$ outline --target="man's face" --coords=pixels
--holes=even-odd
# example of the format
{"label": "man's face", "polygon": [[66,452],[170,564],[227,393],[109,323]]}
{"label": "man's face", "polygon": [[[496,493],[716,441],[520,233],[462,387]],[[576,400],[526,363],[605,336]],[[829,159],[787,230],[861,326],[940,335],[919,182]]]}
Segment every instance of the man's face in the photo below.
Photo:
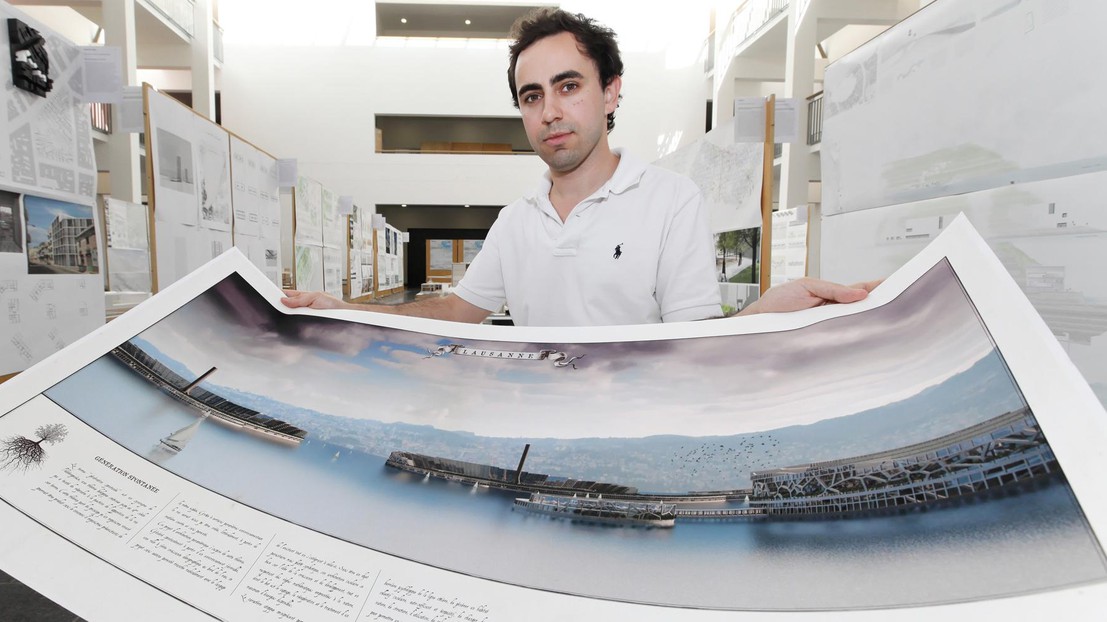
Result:
{"label": "man's face", "polygon": [[621,84],[617,76],[606,88],[601,83],[597,67],[591,59],[579,51],[575,37],[570,33],[563,32],[537,41],[518,56],[515,74],[519,107],[530,144],[553,172],[564,173],[573,171],[589,158],[600,141],[606,141],[606,115],[615,109]]}

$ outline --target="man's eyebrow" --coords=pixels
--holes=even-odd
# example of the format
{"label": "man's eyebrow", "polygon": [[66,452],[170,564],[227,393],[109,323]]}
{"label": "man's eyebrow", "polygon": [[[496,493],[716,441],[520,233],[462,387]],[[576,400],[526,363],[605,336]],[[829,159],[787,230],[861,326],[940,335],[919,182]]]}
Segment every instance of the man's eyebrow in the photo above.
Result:
{"label": "man's eyebrow", "polygon": [[541,85],[537,83],[529,83],[519,87],[517,94],[520,97],[524,95],[525,93],[536,90],[541,91]]}
{"label": "man's eyebrow", "polygon": [[[573,70],[567,70],[554,75],[550,80],[550,84],[554,85],[562,81],[569,79],[582,79],[585,77],[579,71]],[[519,87],[517,95],[521,97],[528,92],[537,90],[540,91],[542,87],[539,83],[529,83]]]}
{"label": "man's eyebrow", "polygon": [[553,85],[567,79],[580,79],[584,78],[583,74],[575,70],[568,70],[557,74],[550,79],[550,84]]}

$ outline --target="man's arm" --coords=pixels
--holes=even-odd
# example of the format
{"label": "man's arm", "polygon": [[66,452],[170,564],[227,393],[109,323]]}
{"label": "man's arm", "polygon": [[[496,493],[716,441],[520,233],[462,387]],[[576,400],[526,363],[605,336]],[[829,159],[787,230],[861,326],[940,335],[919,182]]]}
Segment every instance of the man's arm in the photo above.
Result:
{"label": "man's arm", "polygon": [[797,280],[788,282],[769,289],[762,297],[741,311],[737,315],[750,315],[758,313],[772,313],[797,311],[827,304],[856,302],[864,299],[882,280],[859,283],[851,286],[846,286],[822,280],[805,277]]}
{"label": "man's arm", "polygon": [[285,290],[286,297],[280,300],[286,306],[292,308],[333,309],[359,310],[468,323],[479,323],[487,317],[490,312],[467,302],[454,294],[432,297],[396,305],[348,303],[322,292],[307,292],[292,290]]}

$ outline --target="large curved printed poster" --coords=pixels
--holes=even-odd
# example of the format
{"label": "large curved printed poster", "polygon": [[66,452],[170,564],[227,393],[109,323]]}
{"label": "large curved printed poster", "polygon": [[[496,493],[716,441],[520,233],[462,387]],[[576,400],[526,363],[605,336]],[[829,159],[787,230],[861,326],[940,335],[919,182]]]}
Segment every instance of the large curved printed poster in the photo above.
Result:
{"label": "large curved printed poster", "polygon": [[[1099,538],[1105,515],[1095,476],[1104,459],[1091,449],[1104,440],[1104,410],[975,232],[962,219],[863,303],[785,314],[671,325],[596,329],[501,329],[345,312],[287,312],[276,300],[280,294],[242,256],[229,255],[93,336],[66,362],[52,360],[0,394],[2,518],[35,523],[39,535],[104,574],[74,572],[105,589],[123,586],[181,619],[335,620],[724,619],[752,612],[880,612],[882,619],[1048,607],[1076,613],[1104,603],[1107,565]],[[90,620],[120,615],[113,605],[51,585],[16,553],[0,552],[0,563]]]}

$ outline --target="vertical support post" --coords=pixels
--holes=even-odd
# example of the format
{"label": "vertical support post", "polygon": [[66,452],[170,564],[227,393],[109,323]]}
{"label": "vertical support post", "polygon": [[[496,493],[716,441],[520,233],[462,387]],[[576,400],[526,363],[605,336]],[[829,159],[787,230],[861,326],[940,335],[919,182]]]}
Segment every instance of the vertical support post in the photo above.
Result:
{"label": "vertical support post", "polygon": [[194,0],[194,33],[191,49],[192,109],[211,120],[215,121],[214,49],[213,43],[214,35],[212,0]]}
{"label": "vertical support post", "polygon": [[762,191],[761,204],[762,226],[760,241],[759,291],[762,296],[769,287],[771,275],[772,215],[773,173],[774,145],[774,129],[775,95],[770,95],[766,101]]}
{"label": "vertical support post", "polygon": [[[133,203],[141,203],[141,181],[139,140],[136,134],[119,132],[120,123],[118,116],[112,121],[116,130],[108,136],[109,163],[98,163],[98,168],[110,170],[111,197]],[[102,11],[106,45],[119,48],[121,52],[124,85],[137,86],[136,20],[134,0],[103,1]],[[120,106],[113,106],[114,115],[119,115]]]}

